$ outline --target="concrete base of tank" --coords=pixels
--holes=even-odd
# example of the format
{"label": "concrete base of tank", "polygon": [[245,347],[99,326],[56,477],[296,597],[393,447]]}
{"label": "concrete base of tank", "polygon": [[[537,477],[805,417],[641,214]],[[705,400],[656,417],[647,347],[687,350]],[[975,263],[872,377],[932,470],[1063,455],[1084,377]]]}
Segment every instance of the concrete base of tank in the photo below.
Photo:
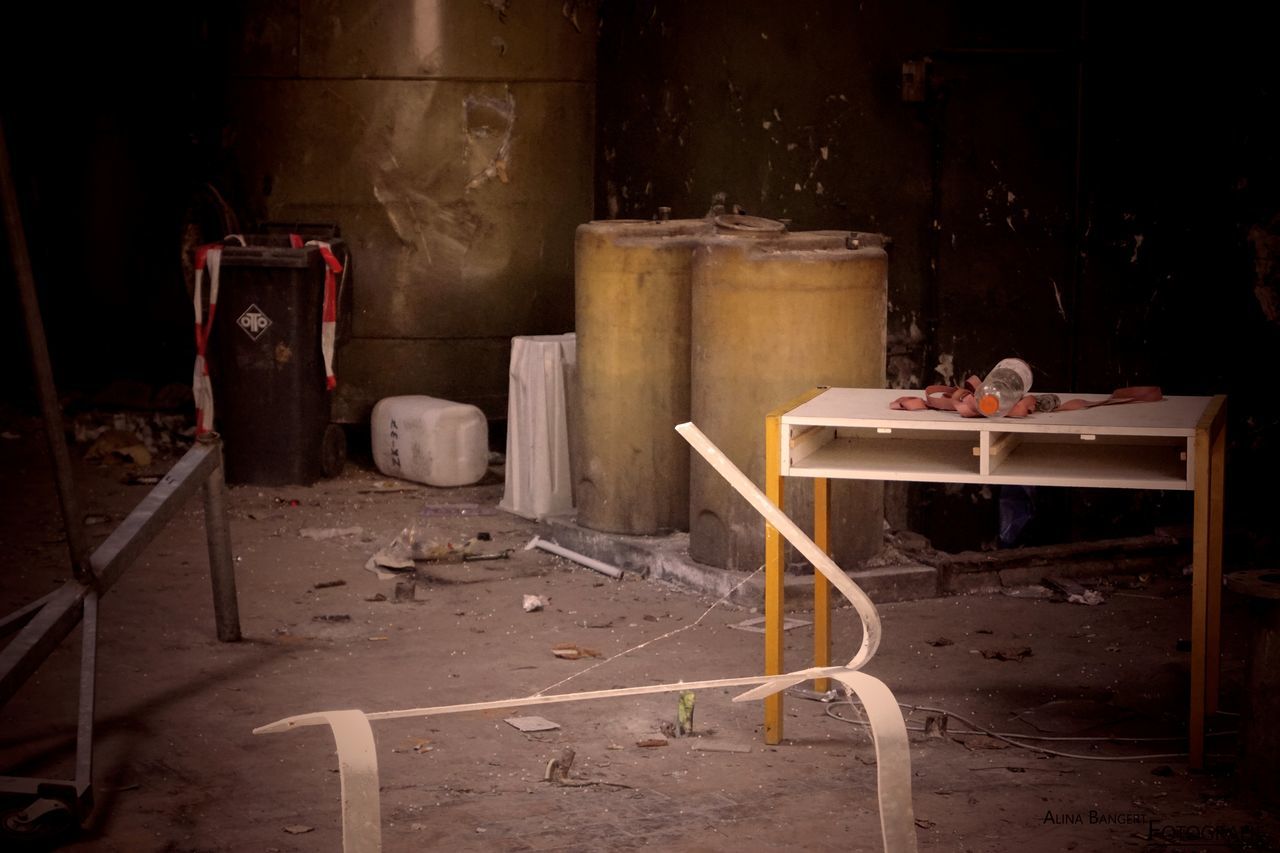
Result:
{"label": "concrete base of tank", "polygon": [[[1173,572],[1190,560],[1189,537],[1178,535],[1178,531],[1161,530],[1147,536],[981,552],[946,553],[926,547],[918,551],[894,547],[892,535],[883,554],[866,565],[845,569],[874,601],[882,603],[970,593],[1003,591],[1013,596],[1048,594],[1040,585],[1044,579],[1098,578],[1134,575],[1141,587],[1144,574]],[[563,547],[643,577],[672,582],[703,594],[724,598],[738,606],[762,608],[764,600],[764,574],[724,569],[700,563],[689,556],[687,533],[652,536],[621,535],[590,530],[577,524],[574,515],[549,517],[540,521],[538,535]],[[812,610],[812,575],[787,572],[784,599],[787,610]]]}
{"label": "concrete base of tank", "polygon": [[[728,598],[731,603],[747,607],[762,607],[764,599],[764,571],[754,573],[718,568],[695,561],[688,554],[688,533],[675,533],[663,536],[638,536],[604,533],[579,526],[571,515],[542,519],[540,536],[571,550],[648,578],[673,582],[705,594]],[[849,571],[850,575],[875,601],[883,602],[920,599],[940,595],[938,569],[923,565],[898,565]],[[804,610],[813,609],[812,575],[787,574],[784,597],[787,609]]]}

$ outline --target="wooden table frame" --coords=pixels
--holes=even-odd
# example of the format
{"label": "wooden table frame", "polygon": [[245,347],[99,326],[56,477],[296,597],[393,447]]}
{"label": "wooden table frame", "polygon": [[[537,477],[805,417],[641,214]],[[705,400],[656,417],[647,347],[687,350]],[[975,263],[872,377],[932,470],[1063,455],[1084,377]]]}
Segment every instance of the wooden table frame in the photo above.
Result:
{"label": "wooden table frame", "polygon": [[[1226,396],[1171,398],[1156,404],[1139,403],[1033,416],[1027,419],[964,419],[951,413],[890,411],[887,403],[903,392],[878,389],[813,388],[768,414],[765,419],[765,494],[782,508],[785,477],[800,476],[814,479],[814,541],[829,552],[830,478],[1003,484],[1178,489],[1194,491],[1191,637],[1190,766],[1203,767],[1206,716],[1218,710],[1222,571],[1224,454],[1226,441]],[[784,542],[776,529],[766,523],[765,636],[765,675],[780,674],[783,670]],[[945,460],[935,467],[908,465],[906,471],[867,455],[868,465],[833,463],[834,452],[815,453],[841,443],[856,448],[863,430],[867,447],[906,449],[906,444],[889,445],[879,437],[897,430],[906,436],[929,435],[916,446]],[[1098,453],[1094,472],[1080,475],[1068,458],[1066,473],[1059,475],[1026,466],[1001,468],[1025,439],[1028,455]],[[830,584],[819,572],[814,575],[814,666],[831,665]],[[829,391],[857,402],[861,410],[845,418],[803,414],[821,408],[815,401]],[[783,697],[780,692],[765,700],[765,743],[776,744],[783,739]],[[955,464],[968,455],[961,443],[976,437],[977,470]],[[1141,471],[1125,468],[1131,455],[1158,466]],[[792,464],[801,452],[815,454],[809,465]],[[1106,468],[1105,451],[1119,467],[1113,472]],[[1105,395],[1079,394],[1072,397],[1101,400]],[[826,679],[815,681],[815,690],[828,690]],[[852,438],[841,436],[841,429],[855,433]]]}

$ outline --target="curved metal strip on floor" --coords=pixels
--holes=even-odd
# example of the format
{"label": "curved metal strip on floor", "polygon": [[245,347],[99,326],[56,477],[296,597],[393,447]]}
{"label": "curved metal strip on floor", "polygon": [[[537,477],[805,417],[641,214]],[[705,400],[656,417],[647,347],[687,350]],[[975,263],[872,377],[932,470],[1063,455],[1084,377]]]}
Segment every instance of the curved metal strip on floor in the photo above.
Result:
{"label": "curved metal strip on floor", "polygon": [[753,676],[616,689],[370,713],[354,710],[321,712],[289,717],[255,729],[254,734],[277,733],[308,726],[329,725],[338,750],[341,779],[344,852],[349,853],[377,853],[381,850],[378,764],[369,720],[438,716],[477,711],[732,686],[759,685],[756,689],[734,699],[761,698],[818,676],[838,679],[857,694],[867,712],[877,757],[877,784],[885,853],[915,853],[916,845],[910,782],[910,760],[905,723],[892,692],[876,678],[844,667],[822,667],[774,676]]}
{"label": "curved metal strip on floor", "polygon": [[865,673],[850,670],[830,676],[846,685],[860,700],[867,715],[875,749],[877,765],[877,792],[885,853],[914,853],[917,849],[916,832],[912,797],[910,757],[907,730],[896,698],[883,682]]}
{"label": "curved metal strip on floor", "polygon": [[339,761],[343,823],[343,848],[346,853],[381,853],[380,784],[375,742],[367,716],[356,709],[322,713],[332,731],[337,749]]}

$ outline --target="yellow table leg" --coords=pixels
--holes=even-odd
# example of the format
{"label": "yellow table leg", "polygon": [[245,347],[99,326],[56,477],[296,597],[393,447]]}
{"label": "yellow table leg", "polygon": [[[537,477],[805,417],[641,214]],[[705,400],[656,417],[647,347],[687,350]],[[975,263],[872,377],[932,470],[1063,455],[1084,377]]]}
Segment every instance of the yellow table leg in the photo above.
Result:
{"label": "yellow table leg", "polygon": [[[830,666],[831,657],[830,610],[830,598],[831,584],[821,572],[814,571],[814,665],[818,667]],[[814,542],[826,553],[830,553],[829,519],[830,505],[830,484],[827,478],[815,478],[814,483]],[[814,679],[814,689],[819,692],[830,690],[830,678]]]}
{"label": "yellow table leg", "polygon": [[1210,699],[1210,672],[1216,694],[1219,642],[1218,634],[1221,575],[1221,529],[1214,533],[1215,494],[1214,433],[1222,434],[1220,416],[1225,397],[1214,397],[1197,426],[1194,442],[1193,576],[1191,626],[1192,653],[1190,670],[1191,690],[1189,746],[1189,763],[1192,768],[1204,767],[1206,708],[1216,706],[1216,695]]}
{"label": "yellow table leg", "polygon": [[[784,540],[775,527],[765,523],[765,675],[779,674],[783,672],[784,569]],[[780,508],[784,510],[781,441],[783,415],[825,391],[826,386],[813,388],[768,414],[765,419],[765,495]],[[783,736],[783,693],[777,693],[765,699],[765,743],[773,745],[780,743]]]}
{"label": "yellow table leg", "polygon": [[[784,542],[777,529],[766,522],[765,535],[765,674],[770,675],[783,673],[784,574],[783,570]],[[783,509],[783,481],[781,475],[780,415],[772,412],[766,419],[765,454],[765,494],[779,509]],[[780,743],[783,735],[783,695],[780,691],[764,699],[765,721],[765,743],[773,745]]]}

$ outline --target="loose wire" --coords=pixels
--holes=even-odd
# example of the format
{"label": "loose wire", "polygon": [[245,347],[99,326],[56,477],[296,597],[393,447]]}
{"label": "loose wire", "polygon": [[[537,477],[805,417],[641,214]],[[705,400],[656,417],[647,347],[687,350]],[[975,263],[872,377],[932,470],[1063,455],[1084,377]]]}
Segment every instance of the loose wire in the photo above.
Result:
{"label": "loose wire", "polygon": [[[1059,737],[997,732],[978,725],[964,716],[945,709],[899,703],[899,707],[906,711],[908,716],[917,711],[935,713],[958,720],[967,726],[968,730],[956,734],[980,734],[1007,743],[1012,746],[1044,754],[1080,760],[1109,761],[1136,761],[1185,758],[1189,753],[1168,753],[1122,756],[1102,756],[1063,752],[1020,742],[1022,740],[1060,741],[1123,742],[1164,742],[1182,739],[1177,737],[1121,738]],[[825,710],[827,716],[845,723],[866,727],[870,724],[866,721],[850,719],[834,712],[834,708],[829,704]],[[854,713],[859,713],[859,708],[851,696],[845,695]],[[1210,733],[1211,738],[1237,734],[1235,732]],[[919,727],[908,727],[908,731],[921,732],[926,730]]]}

